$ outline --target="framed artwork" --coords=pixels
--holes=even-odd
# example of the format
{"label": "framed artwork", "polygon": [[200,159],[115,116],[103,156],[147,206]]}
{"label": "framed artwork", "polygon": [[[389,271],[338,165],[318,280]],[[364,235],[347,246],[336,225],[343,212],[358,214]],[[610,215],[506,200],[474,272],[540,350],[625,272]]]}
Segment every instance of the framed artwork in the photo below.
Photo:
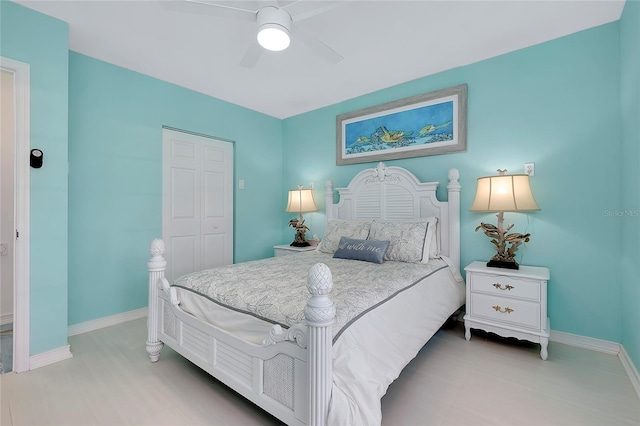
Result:
{"label": "framed artwork", "polygon": [[456,86],[391,102],[368,108],[339,115],[336,119],[336,164],[341,165],[379,161],[466,151],[466,128],[467,84]]}

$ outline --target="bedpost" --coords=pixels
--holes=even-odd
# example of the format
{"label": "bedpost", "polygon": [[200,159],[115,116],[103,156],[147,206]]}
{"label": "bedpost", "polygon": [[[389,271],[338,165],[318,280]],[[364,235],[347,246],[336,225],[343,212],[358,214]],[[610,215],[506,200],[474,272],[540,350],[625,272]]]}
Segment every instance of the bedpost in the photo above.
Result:
{"label": "bedpost", "polygon": [[327,180],[325,184],[325,210],[326,220],[334,219],[333,214],[334,216],[334,193],[333,184],[332,180]]}
{"label": "bedpost", "polygon": [[158,340],[158,285],[159,281],[164,275],[167,263],[163,256],[165,249],[165,243],[160,239],[154,239],[151,244],[150,248],[151,258],[148,262],[149,280],[148,326],[148,338],[146,344],[146,349],[150,356],[152,362],[158,361],[160,352],[164,344]]}
{"label": "bedpost", "polygon": [[307,279],[307,287],[311,295],[304,310],[305,317],[309,332],[308,355],[309,385],[309,426],[326,426],[328,410],[332,387],[332,340],[333,336],[332,327],[336,312],[335,306],[329,296],[332,286],[332,277],[330,269],[324,264],[318,262],[310,269]]}
{"label": "bedpost", "polygon": [[449,249],[449,255],[458,271],[460,271],[460,192],[461,186],[459,182],[459,177],[460,177],[458,169],[453,168],[449,170],[448,175],[449,182],[447,186],[448,192],[449,218],[449,238],[450,242]]}

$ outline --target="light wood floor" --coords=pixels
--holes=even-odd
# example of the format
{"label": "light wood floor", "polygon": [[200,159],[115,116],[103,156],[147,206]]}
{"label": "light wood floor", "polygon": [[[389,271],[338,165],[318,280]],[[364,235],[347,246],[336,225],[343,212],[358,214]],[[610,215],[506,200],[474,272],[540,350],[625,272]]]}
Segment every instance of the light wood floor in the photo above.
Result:
{"label": "light wood floor", "polygon": [[[384,426],[399,425],[640,425],[640,402],[620,362],[617,357],[555,343],[550,344],[548,361],[540,360],[538,345],[503,340],[478,332],[466,343],[461,324],[452,324],[439,331],[391,386],[382,401]],[[146,320],[142,319],[69,338],[74,357],[30,372],[18,374],[10,373],[0,377],[1,425],[249,425],[276,425],[280,423],[215,380],[168,348],[164,348],[159,362],[151,364],[145,350]]]}

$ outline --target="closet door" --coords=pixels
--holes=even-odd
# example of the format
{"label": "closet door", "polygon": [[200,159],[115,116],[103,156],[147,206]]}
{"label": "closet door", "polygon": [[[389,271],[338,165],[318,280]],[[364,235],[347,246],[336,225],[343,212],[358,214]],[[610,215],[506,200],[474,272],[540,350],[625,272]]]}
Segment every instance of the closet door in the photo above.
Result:
{"label": "closet door", "polygon": [[233,263],[233,146],[232,142],[167,129],[163,129],[163,238],[166,245],[166,257],[168,261],[166,276],[170,281],[184,274],[216,266]]}

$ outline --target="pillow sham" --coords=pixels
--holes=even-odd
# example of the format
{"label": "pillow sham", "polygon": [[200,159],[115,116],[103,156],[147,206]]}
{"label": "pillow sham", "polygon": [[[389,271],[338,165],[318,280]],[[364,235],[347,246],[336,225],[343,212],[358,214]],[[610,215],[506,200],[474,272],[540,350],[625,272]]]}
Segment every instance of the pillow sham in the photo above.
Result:
{"label": "pillow sham", "polygon": [[357,239],[367,239],[370,229],[371,221],[351,221],[335,219],[328,222],[323,239],[318,245],[317,250],[326,253],[333,254],[336,250],[340,241],[340,238],[344,236]]}
{"label": "pillow sham", "polygon": [[371,240],[363,239],[355,239],[347,237],[341,237],[338,247],[333,256],[334,258],[338,258],[365,261],[380,264],[384,262],[384,256],[389,246],[390,241]]}
{"label": "pillow sham", "polygon": [[430,249],[429,239],[427,241],[427,232],[429,225],[435,218],[428,218],[424,219],[409,221],[373,221],[371,225],[370,234],[369,238],[377,240],[389,240],[390,244],[384,257],[384,260],[390,260],[414,263],[423,261],[427,262],[429,257]]}

